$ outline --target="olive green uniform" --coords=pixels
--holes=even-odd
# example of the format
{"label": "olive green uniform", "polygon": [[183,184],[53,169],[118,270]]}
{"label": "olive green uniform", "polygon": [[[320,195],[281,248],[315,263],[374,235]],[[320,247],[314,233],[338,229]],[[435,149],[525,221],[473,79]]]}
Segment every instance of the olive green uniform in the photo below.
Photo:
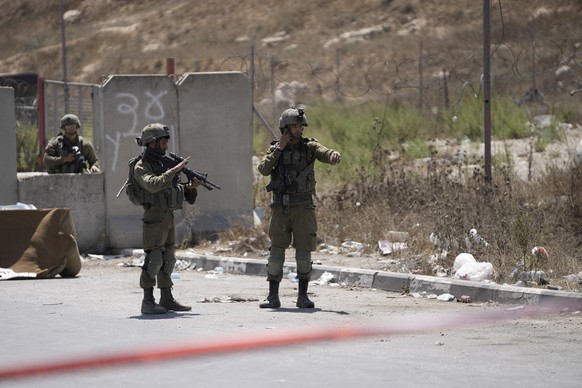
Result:
{"label": "olive green uniform", "polygon": [[[82,173],[94,166],[100,167],[100,163],[94,148],[90,142],[84,140],[82,136],[77,135],[75,140],[71,142],[61,133],[50,140],[45,149],[44,158],[44,162],[46,170],[49,174],[70,173]],[[64,158],[69,154],[74,152],[73,147],[77,147],[85,162],[85,165],[78,159],[72,162],[65,162]]]}
{"label": "olive green uniform", "polygon": [[273,192],[272,212],[269,229],[271,244],[270,253],[268,261],[268,275],[267,280],[281,282],[285,257],[285,249],[292,243],[296,251],[297,274],[299,280],[309,280],[312,271],[311,252],[316,249],[317,225],[313,196],[316,184],[314,169],[315,160],[325,163],[331,164],[330,160],[331,154],[335,151],[322,145],[315,139],[302,138],[297,144],[288,143],[283,151],[278,149],[278,142],[274,142],[266,155],[258,166],[258,170],[263,176],[271,175],[271,181],[266,189]]}
{"label": "olive green uniform", "polygon": [[143,158],[136,163],[134,175],[138,184],[151,194],[152,203],[144,205],[143,226],[143,246],[146,256],[140,279],[140,286],[145,289],[156,286],[156,280],[159,288],[171,288],[173,284],[171,277],[176,261],[174,252],[175,238],[174,220],[173,211],[182,207],[184,199],[184,186],[178,183],[176,174],[164,166],[161,161],[148,156],[149,150],[145,150]]}

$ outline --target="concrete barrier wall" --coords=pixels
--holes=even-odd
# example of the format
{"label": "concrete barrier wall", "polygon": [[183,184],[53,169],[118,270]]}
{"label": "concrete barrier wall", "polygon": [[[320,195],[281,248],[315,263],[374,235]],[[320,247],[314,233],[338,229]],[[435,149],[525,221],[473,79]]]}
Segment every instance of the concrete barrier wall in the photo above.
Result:
{"label": "concrete barrier wall", "polygon": [[88,253],[102,253],[107,249],[108,243],[106,236],[104,185],[104,174],[49,174],[42,172],[35,173],[18,173],[18,196],[20,202],[34,205],[37,209],[52,208],[70,208],[77,235],[77,244],[81,252]]}
{"label": "concrete barrier wall", "polygon": [[116,196],[127,178],[129,159],[140,154],[143,149],[136,144],[135,138],[140,136],[141,129],[149,123],[165,123],[171,130],[170,150],[176,150],[177,136],[179,125],[176,87],[170,78],[164,75],[112,75],[101,86],[99,96],[95,101],[98,114],[99,132],[101,136],[102,152],[100,156],[105,177],[105,198],[107,218],[107,232],[110,246],[117,248],[141,246],[141,219],[143,209],[130,203],[123,191],[119,197]]}
{"label": "concrete barrier wall", "polygon": [[0,186],[0,205],[11,205],[17,203],[17,181],[16,174],[17,170],[16,129],[14,94],[13,88],[7,87],[0,87],[0,133],[2,137],[0,148],[0,171],[2,178],[2,183]]}
{"label": "concrete barrier wall", "polygon": [[252,225],[253,194],[252,179],[252,133],[251,129],[252,111],[252,99],[249,81],[240,72],[223,72],[221,73],[188,73],[183,76],[178,86],[180,121],[180,138],[178,144],[180,153],[191,158],[188,167],[194,170],[208,173],[208,179],[222,188],[210,191],[200,187],[196,205],[200,211],[194,217],[193,232],[203,232],[209,230],[223,230],[233,224]]}
{"label": "concrete barrier wall", "polygon": [[[100,145],[99,155],[103,174],[82,175],[74,174],[52,175],[33,173],[18,174],[18,182],[13,201],[8,196],[7,205],[18,201],[34,205],[38,208],[55,207],[71,207],[78,235],[78,245],[82,253],[102,253],[107,249],[137,248],[142,246],[142,208],[130,203],[124,191],[116,197],[128,176],[128,160],[144,150],[134,142],[145,125],[155,122],[165,123],[171,130],[170,151],[192,157],[188,167],[196,171],[208,173],[208,179],[223,189],[210,191],[201,187],[196,205],[185,204],[184,209],[175,212],[178,242],[192,239],[195,233],[222,231],[234,224],[252,225],[253,196],[252,179],[252,104],[250,84],[241,73],[233,72],[191,73],[184,76],[177,85],[166,75],[112,75],[94,91],[94,143]],[[10,153],[15,161],[16,145],[0,144],[0,154]],[[2,165],[0,172],[7,176],[15,176],[15,168],[11,171]],[[14,117],[13,98],[11,111]],[[0,110],[8,105],[2,103]]]}

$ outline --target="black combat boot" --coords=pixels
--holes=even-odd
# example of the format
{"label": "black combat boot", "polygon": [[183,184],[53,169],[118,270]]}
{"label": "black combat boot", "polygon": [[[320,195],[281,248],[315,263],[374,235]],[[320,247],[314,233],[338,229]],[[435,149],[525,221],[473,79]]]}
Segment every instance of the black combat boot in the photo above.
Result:
{"label": "black combat boot", "polygon": [[314,302],[310,301],[307,294],[308,284],[308,280],[304,279],[300,279],[299,282],[299,287],[298,296],[296,304],[297,307],[302,308],[314,308]]}
{"label": "black combat boot", "polygon": [[260,308],[280,308],[281,305],[278,293],[279,293],[279,282],[270,279],[269,284],[269,294],[266,299],[266,301],[260,304]]}
{"label": "black combat boot", "polygon": [[175,300],[171,292],[171,288],[161,288],[161,292],[160,305],[161,306],[170,311],[189,311],[193,308],[190,306],[181,305],[180,303]]}
{"label": "black combat boot", "polygon": [[153,287],[149,287],[144,289],[144,297],[142,301],[141,312],[143,314],[163,314],[167,313],[167,309],[155,303],[155,299],[153,293]]}

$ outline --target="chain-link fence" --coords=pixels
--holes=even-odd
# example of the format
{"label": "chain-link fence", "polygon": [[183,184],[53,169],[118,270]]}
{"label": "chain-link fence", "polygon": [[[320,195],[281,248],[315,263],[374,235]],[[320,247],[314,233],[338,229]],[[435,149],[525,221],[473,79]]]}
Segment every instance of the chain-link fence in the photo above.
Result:
{"label": "chain-link fence", "polygon": [[16,73],[14,74],[0,74],[0,86],[13,88],[15,101],[15,115],[18,122],[32,125],[36,125],[38,114],[37,89],[38,76],[34,73]]}
{"label": "chain-link fence", "polygon": [[94,88],[99,86],[92,84],[54,81],[52,80],[44,80],[44,101],[45,123],[45,140],[55,136],[59,133],[59,121],[62,116],[67,113],[71,113],[78,116],[82,124],[80,129],[79,134],[91,140],[93,139],[93,96]]}

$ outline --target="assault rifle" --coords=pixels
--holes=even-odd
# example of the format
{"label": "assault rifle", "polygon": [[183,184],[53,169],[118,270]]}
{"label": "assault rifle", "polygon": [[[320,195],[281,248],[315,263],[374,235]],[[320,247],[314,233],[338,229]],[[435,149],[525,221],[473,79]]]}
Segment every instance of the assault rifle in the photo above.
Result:
{"label": "assault rifle", "polygon": [[[198,172],[185,167],[180,171],[185,174],[189,181],[190,182],[196,179],[199,181],[202,186],[209,190],[217,189],[221,191],[221,187],[207,180],[208,173]],[[172,168],[184,160],[182,157],[174,153],[169,153],[170,156],[160,155],[160,159],[165,166]]]}
{"label": "assault rifle", "polygon": [[[72,163],[76,166],[77,172],[81,173],[88,168],[87,163],[83,155],[82,151],[80,147],[71,143],[66,136],[63,136],[63,149],[74,155],[75,159]],[[82,142],[81,145],[82,148]]]}

